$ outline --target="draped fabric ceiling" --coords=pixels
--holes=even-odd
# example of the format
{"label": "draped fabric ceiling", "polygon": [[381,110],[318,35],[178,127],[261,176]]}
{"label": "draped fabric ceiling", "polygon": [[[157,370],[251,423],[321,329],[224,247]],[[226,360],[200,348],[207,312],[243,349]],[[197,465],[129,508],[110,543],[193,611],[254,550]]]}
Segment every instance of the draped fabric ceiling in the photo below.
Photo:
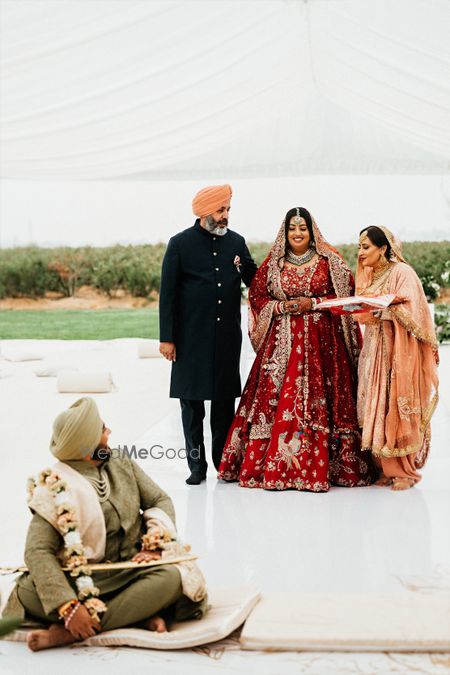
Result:
{"label": "draped fabric ceiling", "polygon": [[1,0],[1,174],[4,178],[53,180],[166,179],[295,175],[299,174],[446,173],[450,158],[450,3],[446,0],[159,0]]}

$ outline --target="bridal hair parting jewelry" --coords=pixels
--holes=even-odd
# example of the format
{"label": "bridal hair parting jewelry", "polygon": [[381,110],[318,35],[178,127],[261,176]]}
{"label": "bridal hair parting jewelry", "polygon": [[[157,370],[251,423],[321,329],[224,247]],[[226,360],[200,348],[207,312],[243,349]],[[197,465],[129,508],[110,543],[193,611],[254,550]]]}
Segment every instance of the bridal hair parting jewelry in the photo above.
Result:
{"label": "bridal hair parting jewelry", "polygon": [[300,215],[300,211],[299,207],[296,207],[296,214],[295,216],[291,218],[290,223],[294,224],[295,225],[301,225],[302,223],[302,218]]}

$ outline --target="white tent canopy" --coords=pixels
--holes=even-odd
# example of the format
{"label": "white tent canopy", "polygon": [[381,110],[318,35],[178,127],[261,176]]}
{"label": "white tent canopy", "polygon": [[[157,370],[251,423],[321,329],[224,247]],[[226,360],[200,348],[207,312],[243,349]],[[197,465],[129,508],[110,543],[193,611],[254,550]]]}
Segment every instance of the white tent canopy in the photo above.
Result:
{"label": "white tent canopy", "polygon": [[231,178],[309,174],[446,173],[450,158],[450,3],[445,0],[239,0],[1,0],[1,176],[14,179],[77,180],[210,178],[227,175]]}

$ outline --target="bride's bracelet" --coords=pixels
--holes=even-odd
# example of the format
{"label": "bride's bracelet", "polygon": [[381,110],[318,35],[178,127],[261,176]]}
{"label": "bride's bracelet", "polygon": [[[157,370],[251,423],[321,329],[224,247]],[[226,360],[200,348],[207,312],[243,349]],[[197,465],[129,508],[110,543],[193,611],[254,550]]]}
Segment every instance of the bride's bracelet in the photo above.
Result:
{"label": "bride's bracelet", "polygon": [[322,298],[320,297],[312,297],[310,298],[311,302],[311,310],[313,311],[317,309],[318,305],[322,302]]}

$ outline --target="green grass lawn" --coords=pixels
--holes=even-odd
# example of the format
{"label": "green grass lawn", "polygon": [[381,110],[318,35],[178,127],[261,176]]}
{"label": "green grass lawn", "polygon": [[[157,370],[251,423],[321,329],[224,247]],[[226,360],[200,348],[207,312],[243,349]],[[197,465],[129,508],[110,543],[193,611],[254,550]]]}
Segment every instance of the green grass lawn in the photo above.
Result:
{"label": "green grass lawn", "polygon": [[118,309],[96,310],[46,310],[42,311],[14,310],[0,310],[0,339],[96,339],[100,340],[129,337],[158,338],[158,308],[149,309]]}

